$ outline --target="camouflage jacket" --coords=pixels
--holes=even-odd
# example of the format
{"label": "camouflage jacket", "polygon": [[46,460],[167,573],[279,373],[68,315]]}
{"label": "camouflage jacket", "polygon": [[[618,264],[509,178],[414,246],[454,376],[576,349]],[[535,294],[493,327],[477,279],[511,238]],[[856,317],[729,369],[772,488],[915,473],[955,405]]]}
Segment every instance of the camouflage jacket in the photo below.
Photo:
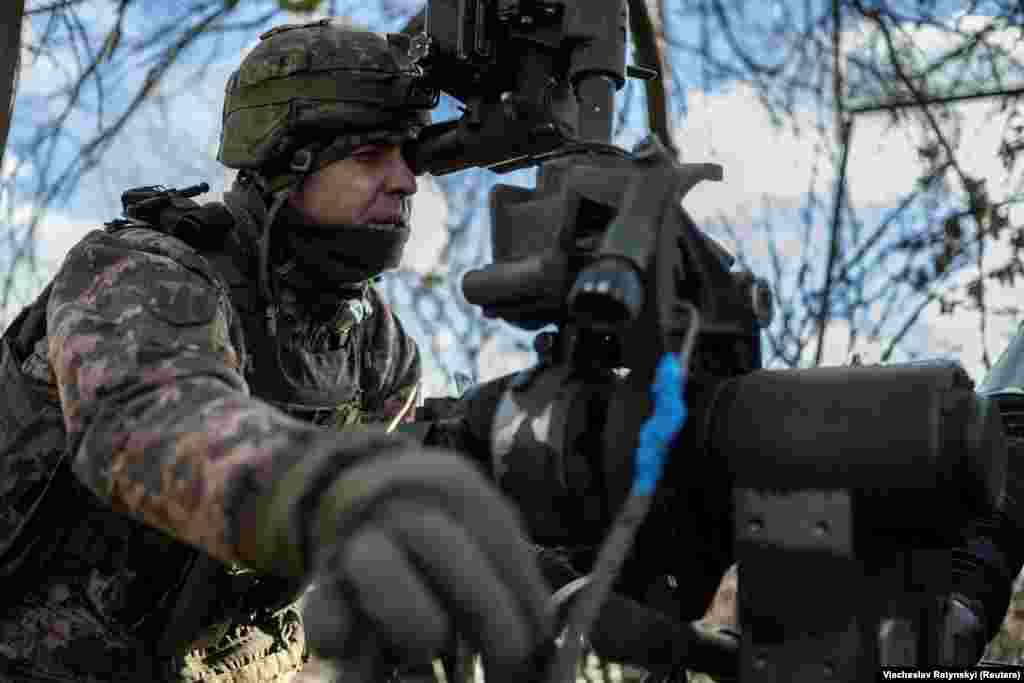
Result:
{"label": "camouflage jacket", "polygon": [[329,427],[344,427],[391,419],[411,399],[419,381],[419,357],[414,343],[372,286],[354,298],[335,298],[330,312],[315,311],[298,296],[285,294],[276,340],[262,329],[262,311],[254,303],[251,284],[230,253],[198,251],[179,239],[139,224],[115,231],[93,231],[73,248],[33,314],[19,316],[4,335],[0,364],[0,511],[0,681],[204,680],[277,681],[302,666],[304,651],[301,624],[293,604],[301,583],[260,575],[243,567],[260,565],[260,547],[250,527],[254,502]]}

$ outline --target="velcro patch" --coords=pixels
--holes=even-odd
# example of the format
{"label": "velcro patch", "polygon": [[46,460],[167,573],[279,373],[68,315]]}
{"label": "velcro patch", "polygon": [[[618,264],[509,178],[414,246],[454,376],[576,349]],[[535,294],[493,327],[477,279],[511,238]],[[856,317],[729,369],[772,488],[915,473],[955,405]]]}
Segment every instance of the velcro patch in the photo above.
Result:
{"label": "velcro patch", "polygon": [[154,316],[174,326],[188,326],[209,324],[213,319],[217,310],[217,297],[210,289],[186,282],[160,282],[153,287],[154,297],[150,299],[148,308]]}

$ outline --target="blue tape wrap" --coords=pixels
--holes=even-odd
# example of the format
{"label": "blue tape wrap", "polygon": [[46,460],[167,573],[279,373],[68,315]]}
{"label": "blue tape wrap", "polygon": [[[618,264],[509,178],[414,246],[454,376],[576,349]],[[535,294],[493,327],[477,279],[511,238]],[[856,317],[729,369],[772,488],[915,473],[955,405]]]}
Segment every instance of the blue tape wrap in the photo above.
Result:
{"label": "blue tape wrap", "polygon": [[685,373],[676,354],[667,352],[659,363],[651,389],[654,407],[651,415],[644,423],[640,431],[638,448],[636,453],[633,495],[652,495],[660,477],[672,442],[684,426],[688,414],[684,396]]}

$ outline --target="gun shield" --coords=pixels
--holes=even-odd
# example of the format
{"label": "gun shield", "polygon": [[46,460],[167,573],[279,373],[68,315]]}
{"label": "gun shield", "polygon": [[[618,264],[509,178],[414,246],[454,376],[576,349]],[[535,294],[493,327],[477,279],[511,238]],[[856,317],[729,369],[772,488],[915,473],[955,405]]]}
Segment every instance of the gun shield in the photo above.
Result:
{"label": "gun shield", "polygon": [[974,394],[969,378],[958,363],[759,371],[733,380],[716,407],[711,447],[719,455],[727,459],[737,487],[766,490],[848,490],[855,496],[857,532],[895,534],[940,541],[955,539],[963,523],[973,515],[987,513],[1000,504],[1006,477],[1007,455],[1001,419],[993,403]]}

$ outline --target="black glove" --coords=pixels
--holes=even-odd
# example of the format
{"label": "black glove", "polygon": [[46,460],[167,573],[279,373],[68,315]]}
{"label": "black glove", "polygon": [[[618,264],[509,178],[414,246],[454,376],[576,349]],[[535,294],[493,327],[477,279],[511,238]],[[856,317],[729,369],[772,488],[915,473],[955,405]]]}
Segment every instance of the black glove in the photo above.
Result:
{"label": "black glove", "polygon": [[981,658],[987,643],[984,611],[980,603],[971,600],[956,592],[946,598],[944,613],[940,626],[938,637],[938,665],[963,668],[975,666]]}
{"label": "black glove", "polygon": [[363,678],[377,678],[391,666],[426,663],[460,634],[480,650],[486,670],[522,680],[541,644],[550,641],[551,627],[545,604],[550,595],[524,537],[517,515],[476,469],[457,456],[442,451],[399,448],[348,467],[323,491],[309,522],[309,541],[317,587],[307,594],[304,618],[312,652],[362,670]]}

